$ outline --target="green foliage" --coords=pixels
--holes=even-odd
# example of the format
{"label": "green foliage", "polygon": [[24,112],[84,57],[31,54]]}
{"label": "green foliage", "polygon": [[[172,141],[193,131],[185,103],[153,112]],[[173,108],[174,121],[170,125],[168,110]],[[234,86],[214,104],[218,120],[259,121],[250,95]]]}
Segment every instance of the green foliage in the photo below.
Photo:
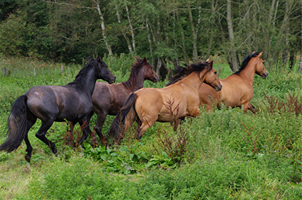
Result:
{"label": "green foliage", "polygon": [[[291,72],[286,70],[270,70],[267,80],[255,77],[254,86],[254,96],[251,103],[255,106],[257,111],[255,115],[250,112],[244,114],[242,109],[228,109],[223,106],[220,110],[216,109],[213,113],[207,113],[202,107],[200,117],[186,119],[176,133],[170,123],[156,123],[145,133],[140,142],[133,139],[135,130],[130,128],[120,146],[92,148],[87,138],[84,150],[80,147],[73,149],[65,145],[64,138],[67,131],[67,122],[55,122],[46,135],[50,140],[56,143],[59,152],[54,157],[49,147],[35,137],[41,123],[40,119],[30,130],[28,136],[34,149],[31,164],[27,164],[24,158],[26,147],[25,142],[15,151],[10,153],[0,152],[0,199],[301,199],[302,144],[301,131],[302,115],[290,109],[295,105],[301,103],[301,74]],[[0,89],[2,93],[0,97],[0,133],[4,132],[11,107],[16,98],[35,85],[64,85],[73,80],[81,66],[76,65],[64,66],[64,73],[60,72],[61,64],[57,64],[0,57],[0,65],[7,67],[12,73],[6,77],[0,76]],[[118,82],[127,80],[130,72],[130,67],[134,60],[132,56],[122,55],[118,57],[104,57],[105,61],[114,74],[119,78]],[[183,133],[187,139],[185,150],[180,153],[183,146],[177,145],[177,138]],[[31,74],[33,67],[44,69],[44,76],[39,72],[35,78]],[[225,77],[231,74],[226,66],[222,66],[220,78]],[[147,81],[144,86],[163,87],[166,82],[161,82],[154,84]],[[104,129],[108,131],[114,116],[110,116],[105,122]],[[31,73],[13,74],[14,69],[31,71]],[[271,107],[278,101],[282,105],[280,109]],[[3,133],[0,138],[0,143],[4,142],[6,137]],[[95,124],[95,116],[90,123],[91,129]],[[74,131],[80,132],[80,128],[76,126]],[[273,97],[274,101],[270,101],[268,97]],[[69,73],[66,68],[70,67]]]}

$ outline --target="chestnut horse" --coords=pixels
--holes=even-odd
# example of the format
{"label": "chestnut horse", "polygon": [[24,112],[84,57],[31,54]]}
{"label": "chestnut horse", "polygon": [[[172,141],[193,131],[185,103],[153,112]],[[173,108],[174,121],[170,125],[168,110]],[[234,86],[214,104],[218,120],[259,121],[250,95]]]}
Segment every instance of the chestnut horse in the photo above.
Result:
{"label": "chestnut horse", "polygon": [[137,62],[133,63],[131,73],[129,79],[125,82],[120,83],[116,84],[110,84],[103,82],[97,82],[92,96],[93,110],[89,116],[88,122],[94,113],[98,114],[97,115],[97,121],[94,129],[99,136],[103,144],[107,144],[102,134],[102,128],[105,121],[107,115],[116,115],[122,107],[131,93],[137,90],[142,88],[145,80],[149,80],[155,83],[159,80],[159,77],[153,69],[153,67],[147,62],[146,58],[140,59],[136,57],[136,61]]}
{"label": "chestnut horse", "polygon": [[261,57],[263,52],[259,53],[255,52],[247,56],[248,57],[243,60],[241,68],[235,73],[226,78],[221,80],[223,87],[221,91],[217,92],[206,84],[202,85],[199,90],[200,103],[202,106],[205,105],[207,106],[207,110],[213,111],[214,107],[215,106],[219,107],[221,103],[225,103],[226,107],[239,107],[243,106],[243,110],[245,113],[249,110],[254,113],[255,113],[254,107],[249,103],[253,96],[253,85],[254,77],[255,73],[259,75],[264,79],[268,76],[268,73],[264,66],[264,62]]}
{"label": "chestnut horse", "polygon": [[115,118],[109,132],[109,137],[114,137],[115,141],[119,144],[125,133],[135,119],[137,119],[139,126],[136,132],[137,139],[141,138],[146,130],[153,125],[156,121],[163,122],[169,122],[174,121],[182,117],[189,116],[195,117],[200,113],[199,106],[200,102],[198,94],[199,89],[203,82],[209,84],[217,91],[221,90],[222,86],[219,80],[215,70],[212,66],[213,61],[210,63],[204,63],[192,64],[186,67],[182,67],[177,70],[178,73],[173,77],[171,82],[166,87],[158,89],[159,88],[143,88],[131,94],[124,105]]}
{"label": "chestnut horse", "polygon": [[[95,60],[91,58],[91,62],[84,66],[77,75],[74,81],[64,86],[54,86],[50,85],[40,86],[36,86],[30,89],[23,95],[17,98],[12,107],[11,113],[8,117],[7,128],[8,126],[8,138],[4,143],[0,145],[0,151],[3,150],[10,152],[18,148],[24,139],[27,147],[25,158],[29,163],[33,149],[28,138],[28,132],[35,123],[38,117],[42,122],[41,126],[35,135],[38,138],[51,148],[52,152],[55,154],[57,150],[54,143],[45,137],[47,131],[52,125],[54,121],[63,122],[67,120],[75,124],[79,122],[81,126],[87,121],[87,115],[92,111],[92,95],[95,85],[97,79],[102,79],[110,83],[114,83],[116,78],[110,71],[105,63],[98,56]],[[89,123],[83,130],[84,135],[81,139],[81,143],[89,135]]]}

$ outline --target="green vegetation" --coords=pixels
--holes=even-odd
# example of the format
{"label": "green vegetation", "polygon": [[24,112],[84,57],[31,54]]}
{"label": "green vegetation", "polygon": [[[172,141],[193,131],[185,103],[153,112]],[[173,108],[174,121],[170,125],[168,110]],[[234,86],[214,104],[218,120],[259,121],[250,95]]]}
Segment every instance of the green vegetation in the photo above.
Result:
{"label": "green vegetation", "polygon": [[[9,154],[0,151],[0,199],[302,199],[302,137],[301,132],[302,110],[302,74],[297,73],[297,66],[292,70],[281,68],[268,68],[269,74],[268,78],[264,80],[256,75],[254,83],[254,96],[251,103],[256,107],[257,112],[254,116],[251,112],[244,114],[241,109],[228,109],[224,107],[209,114],[201,107],[201,115],[195,118],[188,119],[174,132],[172,126],[168,123],[155,123],[145,134],[140,142],[135,140],[133,135],[135,127],[128,131],[120,146],[113,146],[107,149],[99,146],[94,148],[89,136],[84,145],[85,149],[66,145],[68,123],[55,123],[48,132],[47,137],[54,142],[58,148],[58,152],[55,157],[46,145],[34,136],[39,127],[40,121],[29,131],[29,139],[34,149],[31,164],[27,163],[24,158],[26,146],[24,142],[16,151]],[[65,71],[61,74],[61,64],[50,63],[21,59],[0,57],[0,66],[5,67],[11,72],[7,77],[0,76],[0,133],[5,131],[6,121],[12,105],[16,98],[35,85],[64,85],[73,80],[82,65],[63,65]],[[117,82],[127,81],[134,57],[123,55],[103,58],[117,78]],[[222,65],[220,78],[224,78],[231,74],[229,66]],[[166,82],[160,82],[156,84],[146,80],[144,87],[164,87]],[[113,119],[112,115],[105,121],[104,130],[108,130]],[[78,125],[74,131],[74,138],[82,134]],[[5,134],[0,134],[0,144],[6,139]],[[94,126],[97,117],[93,116],[90,126]],[[32,74],[34,67],[38,68],[36,78]],[[218,63],[213,66],[217,69]]]}

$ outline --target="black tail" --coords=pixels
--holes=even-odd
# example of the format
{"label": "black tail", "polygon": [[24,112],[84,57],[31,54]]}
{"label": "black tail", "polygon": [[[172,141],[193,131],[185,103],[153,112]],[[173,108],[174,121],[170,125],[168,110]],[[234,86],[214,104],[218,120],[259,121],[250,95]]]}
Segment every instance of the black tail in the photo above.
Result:
{"label": "black tail", "polygon": [[134,111],[134,105],[138,95],[134,93],[132,93],[128,98],[123,106],[114,119],[109,131],[109,137],[114,137],[115,139],[119,138],[119,137],[123,131],[123,128],[125,124],[125,119],[128,114],[131,110],[132,108]]}
{"label": "black tail", "polygon": [[27,118],[26,120],[27,114],[27,106],[26,102],[27,100],[27,96],[23,95],[22,94],[14,103],[11,112],[8,118],[7,125],[8,131],[7,133],[8,137],[6,141],[2,144],[0,146],[0,152],[1,150],[5,150],[8,152],[10,152],[18,148],[22,142],[26,135],[28,131],[27,128]]}

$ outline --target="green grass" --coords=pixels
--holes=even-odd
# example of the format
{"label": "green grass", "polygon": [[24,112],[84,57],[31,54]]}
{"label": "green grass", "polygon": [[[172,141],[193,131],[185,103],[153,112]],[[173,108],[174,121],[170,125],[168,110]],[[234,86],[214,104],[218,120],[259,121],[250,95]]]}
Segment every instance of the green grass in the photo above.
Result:
{"label": "green grass", "polygon": [[[187,119],[175,133],[169,123],[156,123],[149,128],[140,142],[133,139],[134,128],[128,131],[120,147],[113,147],[109,150],[98,148],[94,149],[90,147],[90,136],[85,143],[85,150],[64,145],[64,138],[68,124],[55,122],[46,136],[58,146],[58,152],[55,157],[46,145],[34,136],[41,122],[39,120],[29,132],[29,139],[34,149],[31,164],[27,163],[24,158],[26,146],[24,142],[16,151],[9,154],[0,151],[0,199],[302,199],[302,193],[302,131],[301,127],[302,117],[301,113],[297,115],[288,108],[292,105],[287,99],[290,93],[297,95],[300,103],[302,94],[302,75],[294,71],[279,69],[268,69],[269,73],[268,79],[264,80],[256,75],[254,83],[254,96],[251,103],[256,107],[257,112],[254,116],[250,111],[245,115],[241,109],[228,109],[224,107],[210,114],[201,108],[201,115],[193,119]],[[45,67],[44,74],[38,73],[36,77],[15,72],[6,77],[0,76],[0,133],[4,132],[11,107],[16,98],[35,85],[64,85],[73,80],[81,66],[75,65],[69,65],[70,70],[60,71],[61,65],[28,60],[1,57],[0,65],[12,70],[29,69]],[[117,83],[127,80],[130,73],[130,67],[135,58],[125,55],[119,57],[103,58],[117,78]],[[283,103],[283,107],[273,109],[271,104],[267,100],[264,93],[268,96],[273,96]],[[224,78],[232,73],[226,65],[222,65],[220,78]],[[146,81],[144,87],[164,87],[166,82],[161,82],[156,84]],[[177,137],[183,137],[187,142],[184,147],[175,145]],[[104,131],[108,130],[114,117],[110,115],[105,122]],[[91,121],[90,127],[94,126],[96,119],[95,115]],[[0,144],[4,141],[6,137],[3,133],[0,137]],[[81,134],[80,129],[77,125],[74,133]],[[52,66],[48,76],[47,66]],[[173,143],[168,145],[169,140]],[[166,146],[160,143],[165,142]]]}

